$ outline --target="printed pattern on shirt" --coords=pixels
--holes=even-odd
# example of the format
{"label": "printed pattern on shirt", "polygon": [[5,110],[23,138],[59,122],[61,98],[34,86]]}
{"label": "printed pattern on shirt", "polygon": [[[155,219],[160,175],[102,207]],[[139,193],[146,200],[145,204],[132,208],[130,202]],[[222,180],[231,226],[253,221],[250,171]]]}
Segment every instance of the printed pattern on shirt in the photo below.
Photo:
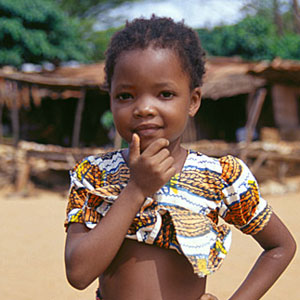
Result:
{"label": "printed pattern on shirt", "polygon": [[[185,256],[193,266],[194,272],[201,276],[206,276],[219,268],[230,247],[231,239],[231,233],[229,227],[225,224],[218,226],[218,216],[222,217],[227,223],[232,224],[245,233],[250,234],[255,234],[264,228],[270,218],[271,210],[264,199],[260,196],[258,186],[254,177],[244,163],[238,159],[231,156],[226,156],[219,159],[209,157],[190,150],[181,172],[172,177],[169,182],[151,197],[147,197],[143,205],[137,214],[127,232],[127,238],[135,239],[140,242],[156,245],[163,248],[172,249]],[[75,222],[83,223],[91,229],[103,218],[130,178],[130,172],[120,150],[97,156],[90,156],[78,163],[71,171],[71,185],[65,225]]]}

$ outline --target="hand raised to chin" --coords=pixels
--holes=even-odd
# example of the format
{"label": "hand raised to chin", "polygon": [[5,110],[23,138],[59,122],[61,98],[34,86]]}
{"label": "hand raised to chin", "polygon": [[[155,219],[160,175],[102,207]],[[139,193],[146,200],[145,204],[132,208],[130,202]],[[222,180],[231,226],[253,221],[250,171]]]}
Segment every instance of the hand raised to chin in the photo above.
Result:
{"label": "hand raised to chin", "polygon": [[174,159],[170,154],[170,152],[167,148],[169,144],[169,140],[162,138],[158,139],[152,143],[141,153],[140,148],[140,137],[134,132],[129,148],[130,182],[135,184],[141,191],[145,197],[152,195],[168,182],[171,177],[175,174]]}

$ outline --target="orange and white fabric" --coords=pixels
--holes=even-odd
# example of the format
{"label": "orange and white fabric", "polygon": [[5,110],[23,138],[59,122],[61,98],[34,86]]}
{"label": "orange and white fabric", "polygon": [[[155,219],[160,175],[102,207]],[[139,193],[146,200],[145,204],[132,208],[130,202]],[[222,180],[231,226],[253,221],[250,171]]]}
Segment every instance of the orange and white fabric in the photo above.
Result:
{"label": "orange and white fabric", "polygon": [[[255,234],[262,230],[269,220],[272,212],[266,201],[261,197],[256,180],[246,165],[240,159],[230,156],[214,158],[190,150],[181,172],[172,177],[169,182],[165,185],[151,197],[147,197],[128,230],[126,237],[137,241],[175,250],[186,257],[193,267],[195,273],[202,277],[212,273],[219,268],[230,247],[231,241],[231,232],[229,226],[225,224],[218,226],[218,217],[222,218],[228,223],[233,225],[246,234]],[[130,170],[125,161],[120,150],[96,156],[87,157],[77,164],[71,172],[71,185],[65,225],[75,222],[80,222],[92,229],[100,222],[127,183],[130,177]]]}

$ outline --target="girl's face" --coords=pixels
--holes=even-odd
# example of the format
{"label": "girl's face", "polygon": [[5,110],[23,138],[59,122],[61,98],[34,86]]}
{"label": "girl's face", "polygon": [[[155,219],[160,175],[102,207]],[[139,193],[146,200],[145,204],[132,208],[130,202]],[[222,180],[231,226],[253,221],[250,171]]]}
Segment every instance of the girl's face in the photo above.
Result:
{"label": "girl's face", "polygon": [[110,96],[111,102],[111,109],[113,114],[115,125],[122,138],[130,143],[133,133],[137,133],[140,138],[141,152],[151,143],[158,138],[164,138],[170,141],[169,149],[173,151],[180,145],[181,138],[187,123],[189,116],[194,116],[200,106],[201,94],[200,87],[190,91],[190,78],[182,68],[181,61],[173,50],[169,49],[157,49],[150,47],[143,50],[139,49],[123,52],[117,60],[112,79]]}

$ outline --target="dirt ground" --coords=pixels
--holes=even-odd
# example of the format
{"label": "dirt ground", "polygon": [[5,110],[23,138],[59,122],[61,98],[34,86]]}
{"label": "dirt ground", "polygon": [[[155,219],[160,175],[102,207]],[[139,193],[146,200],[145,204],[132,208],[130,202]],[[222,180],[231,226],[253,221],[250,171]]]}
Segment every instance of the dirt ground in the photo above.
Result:
{"label": "dirt ground", "polygon": [[[0,248],[0,289],[1,299],[12,300],[12,299],[25,300],[41,299],[46,300],[83,300],[94,299],[96,283],[92,284],[89,288],[83,291],[78,291],[72,288],[66,281],[64,270],[64,248],[65,234],[63,224],[65,216],[66,198],[66,193],[41,190],[35,189],[29,197],[10,196],[10,190],[1,189],[0,194],[0,203],[1,207],[0,216],[0,237],[1,241]],[[231,250],[220,271],[210,277],[208,281],[208,291],[217,295],[220,300],[226,300],[239,284],[260,252],[259,247],[252,238],[243,235],[233,228],[233,242]],[[292,232],[299,246],[300,242],[300,222],[298,213],[300,209],[300,192],[288,192],[265,197]],[[299,292],[296,287],[299,283],[300,269],[300,256],[298,251],[294,260],[272,289],[262,299],[267,300],[299,299]]]}

